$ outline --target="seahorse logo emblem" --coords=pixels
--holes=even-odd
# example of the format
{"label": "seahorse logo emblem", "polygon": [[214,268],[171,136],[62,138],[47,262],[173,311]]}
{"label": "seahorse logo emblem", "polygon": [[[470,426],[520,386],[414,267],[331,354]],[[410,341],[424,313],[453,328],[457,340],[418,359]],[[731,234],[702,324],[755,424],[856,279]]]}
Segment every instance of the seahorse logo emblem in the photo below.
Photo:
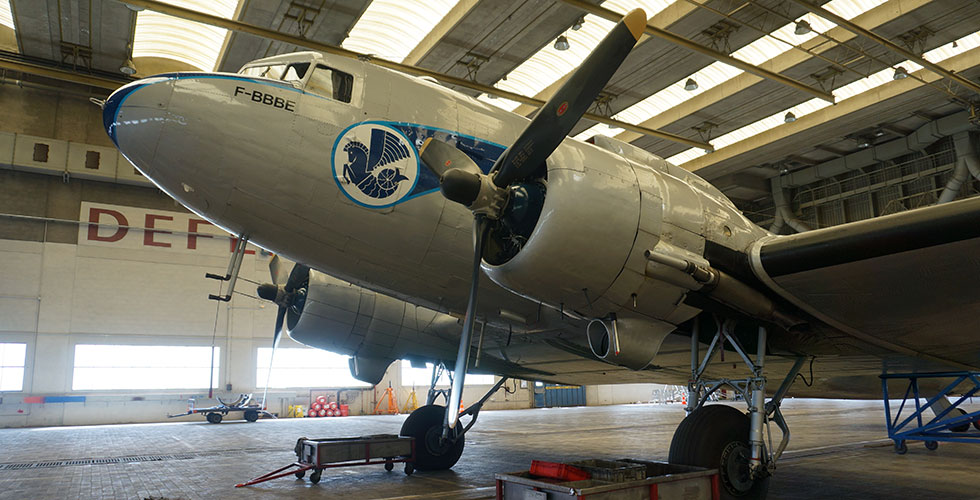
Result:
{"label": "seahorse logo emblem", "polygon": [[411,192],[418,178],[419,164],[416,151],[409,141],[400,131],[385,125],[373,123],[362,123],[349,128],[342,133],[335,144],[333,154],[333,171],[335,180],[342,191],[354,202],[365,206],[377,208],[390,206],[396,203]]}

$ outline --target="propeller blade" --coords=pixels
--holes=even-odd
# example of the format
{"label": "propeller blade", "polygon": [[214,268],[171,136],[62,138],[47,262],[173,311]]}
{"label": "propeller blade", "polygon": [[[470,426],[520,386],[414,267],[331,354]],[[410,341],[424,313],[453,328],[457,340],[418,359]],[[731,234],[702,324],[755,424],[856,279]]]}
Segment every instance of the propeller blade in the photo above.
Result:
{"label": "propeller blade", "polygon": [[452,145],[447,143],[430,137],[425,140],[420,149],[421,158],[423,162],[437,177],[442,178],[446,171],[453,169],[461,169],[468,172],[476,174],[482,174],[482,172],[476,163],[467,155]]}
{"label": "propeller blade", "polygon": [[269,265],[272,283],[276,285],[282,284],[286,278],[283,274],[280,258],[275,253],[270,260]]}
{"label": "propeller blade", "polygon": [[270,361],[262,399],[262,409],[267,410],[266,401],[275,355],[281,336],[281,332],[286,311],[286,307],[280,305],[277,315],[276,327],[274,335],[272,351],[270,355]]}
{"label": "propeller blade", "polygon": [[519,137],[501,156],[494,165],[495,174],[492,182],[499,188],[505,188],[517,180],[529,176],[550,156],[588,109],[603,88],[628,55],[646,27],[646,13],[641,9],[634,9],[621,20],[616,25],[538,112]]}
{"label": "propeller blade", "polygon": [[474,323],[480,275],[484,240],[488,227],[485,216],[477,215],[474,220],[474,255],[470,289],[466,312],[457,355],[450,394],[447,402],[446,421],[446,431],[454,428],[458,421],[463,387],[467,368]]}

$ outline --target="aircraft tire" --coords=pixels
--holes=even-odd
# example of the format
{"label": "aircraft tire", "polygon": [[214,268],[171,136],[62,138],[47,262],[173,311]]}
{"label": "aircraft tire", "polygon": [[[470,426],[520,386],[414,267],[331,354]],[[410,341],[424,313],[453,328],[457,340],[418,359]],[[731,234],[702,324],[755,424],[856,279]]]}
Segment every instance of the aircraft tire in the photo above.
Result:
{"label": "aircraft tire", "polygon": [[402,425],[400,436],[414,437],[416,458],[414,464],[414,470],[425,471],[444,470],[449,469],[455,465],[461,456],[465,442],[464,436],[460,436],[453,442],[441,445],[439,444],[445,416],[445,407],[438,405],[425,405],[412,412]]}
{"label": "aircraft tire", "polygon": [[770,477],[753,480],[748,477],[748,467],[751,450],[748,441],[750,421],[748,416],[735,408],[724,405],[710,405],[699,408],[686,417],[679,425],[674,434],[669,451],[669,462],[673,464],[690,465],[720,470],[721,499],[764,499],[768,491]]}

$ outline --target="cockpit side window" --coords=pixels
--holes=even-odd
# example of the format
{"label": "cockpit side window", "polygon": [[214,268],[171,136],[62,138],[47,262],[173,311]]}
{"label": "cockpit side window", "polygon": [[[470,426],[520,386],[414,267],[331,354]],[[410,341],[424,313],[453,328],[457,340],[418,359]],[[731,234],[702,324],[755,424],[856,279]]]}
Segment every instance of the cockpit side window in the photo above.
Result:
{"label": "cockpit side window", "polygon": [[343,102],[350,103],[352,94],[353,84],[353,76],[347,73],[322,65],[317,65],[307,85],[306,91],[311,92]]}

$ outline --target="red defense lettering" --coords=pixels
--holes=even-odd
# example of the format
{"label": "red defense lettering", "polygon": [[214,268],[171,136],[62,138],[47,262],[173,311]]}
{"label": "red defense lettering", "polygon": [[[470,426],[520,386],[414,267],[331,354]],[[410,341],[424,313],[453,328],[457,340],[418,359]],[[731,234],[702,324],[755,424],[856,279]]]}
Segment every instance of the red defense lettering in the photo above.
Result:
{"label": "red defense lettering", "polygon": [[169,231],[151,231],[150,229],[154,228],[156,220],[167,220],[172,221],[173,217],[169,216],[152,214],[147,213],[145,219],[144,246],[171,247],[171,243],[159,242],[154,241],[154,234],[158,233],[165,234],[173,234]]}
{"label": "red defense lettering", "polygon": [[190,218],[188,226],[187,249],[197,249],[197,244],[198,238],[213,238],[213,235],[201,234],[197,233],[200,225],[213,225],[208,221],[200,219]]}
{"label": "red defense lettering", "polygon": [[[238,242],[238,238],[234,237],[230,237],[230,251],[234,252],[236,246],[237,246]],[[246,249],[244,254],[254,255],[256,251]]]}
{"label": "red defense lettering", "polygon": [[129,222],[123,214],[115,210],[90,207],[90,212],[88,232],[88,241],[116,242],[123,238],[128,232],[128,227],[120,227],[114,228],[115,232],[108,236],[99,236],[99,229],[100,219],[103,214],[108,215],[116,219],[116,225],[121,226],[128,226]]}

